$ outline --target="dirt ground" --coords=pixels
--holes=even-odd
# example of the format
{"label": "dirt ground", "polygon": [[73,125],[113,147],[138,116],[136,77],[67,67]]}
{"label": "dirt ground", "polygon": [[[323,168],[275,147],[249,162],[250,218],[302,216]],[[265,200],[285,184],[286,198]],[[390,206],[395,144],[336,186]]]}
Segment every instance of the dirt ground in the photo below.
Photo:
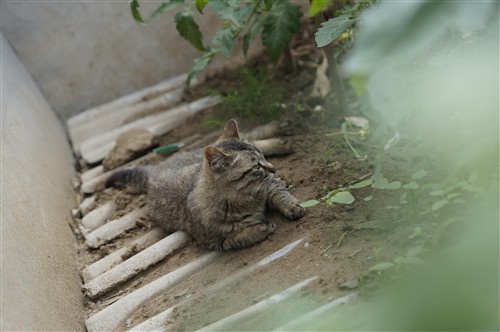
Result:
{"label": "dirt ground", "polygon": [[[336,204],[329,206],[321,199],[333,189],[345,187],[369,178],[373,175],[376,163],[377,147],[368,140],[362,140],[356,133],[350,136],[352,145],[369,156],[365,161],[357,158],[339,131],[345,116],[360,115],[353,92],[348,88],[349,104],[353,107],[348,114],[339,113],[335,95],[319,99],[310,98],[308,90],[315,77],[315,67],[299,66],[293,74],[279,70],[272,76],[276,83],[286,86],[286,109],[280,121],[287,123],[287,134],[284,138],[293,148],[293,154],[267,158],[277,168],[277,173],[290,187],[290,191],[302,201],[317,200],[322,203],[307,209],[307,215],[293,223],[279,214],[270,212],[268,218],[277,225],[276,233],[264,242],[249,249],[221,253],[221,258],[213,264],[149,303],[135,314],[122,328],[127,329],[168,308],[180,304],[175,310],[173,318],[168,322],[174,330],[194,330],[241,310],[309,277],[318,276],[315,281],[278,312],[267,313],[262,320],[247,323],[239,328],[256,330],[279,326],[298,313],[352,292],[368,297],[389,276],[394,277],[396,273],[382,274],[370,272],[370,267],[403,254],[410,248],[423,243],[431,243],[434,239],[414,236],[416,221],[399,211],[384,208],[401,195],[400,191],[382,191],[368,187],[351,191],[356,199],[352,204]],[[116,301],[117,297],[130,292],[202,255],[206,251],[191,243],[180,251],[128,281],[124,286],[107,294],[96,302],[88,301],[87,306],[89,315]],[[159,140],[158,145],[171,144],[190,137],[207,137],[200,145],[209,144],[223,128],[211,125],[216,118],[221,123],[220,113],[216,107],[200,113]],[[410,169],[429,166],[430,160],[400,154],[401,149],[412,149],[404,139],[387,155],[381,163],[384,175],[410,176]],[[229,276],[299,239],[303,239],[301,243],[283,258],[216,292],[209,293],[210,287],[216,285],[221,276]],[[136,235],[153,226],[145,217],[140,225],[112,243],[97,250],[89,250],[80,242],[80,263],[82,268],[131,240]],[[144,196],[112,189],[98,193],[98,202],[114,199],[118,204],[117,217],[145,204]],[[202,95],[211,89],[228,90],[238,74],[236,70],[212,75],[203,87],[186,94],[187,99]],[[314,50],[296,58],[317,64],[322,57]],[[238,118],[242,132],[257,126],[257,122]],[[312,50],[309,46],[297,42],[293,47]],[[419,228],[432,227],[431,223],[423,224],[418,223]],[[299,111],[292,105],[304,105]],[[152,163],[163,159],[159,156]]]}

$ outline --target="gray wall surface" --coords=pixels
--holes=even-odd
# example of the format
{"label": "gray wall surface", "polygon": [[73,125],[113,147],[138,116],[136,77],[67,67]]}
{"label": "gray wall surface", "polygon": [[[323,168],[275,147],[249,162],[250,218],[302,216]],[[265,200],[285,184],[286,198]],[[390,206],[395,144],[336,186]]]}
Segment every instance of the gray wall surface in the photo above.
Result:
{"label": "gray wall surface", "polygon": [[65,331],[74,330],[83,330],[83,297],[76,265],[76,244],[68,224],[71,218],[70,209],[75,206],[75,196],[70,180],[74,173],[71,154],[63,127],[4,37],[0,34],[2,79],[1,92],[1,225],[1,322],[0,331],[55,330]]}
{"label": "gray wall surface", "polygon": [[[62,118],[66,118],[84,110],[161,81],[170,77],[187,72],[192,67],[193,60],[202,54],[179,36],[175,27],[174,16],[181,9],[176,9],[158,16],[146,26],[141,26],[134,21],[131,15],[128,1],[67,1],[1,1],[1,29],[57,114]],[[202,16],[198,15],[196,19],[200,24],[205,40],[209,42],[219,22],[215,13],[209,10]],[[142,1],[141,6],[142,16],[147,17],[162,2],[148,2]]]}

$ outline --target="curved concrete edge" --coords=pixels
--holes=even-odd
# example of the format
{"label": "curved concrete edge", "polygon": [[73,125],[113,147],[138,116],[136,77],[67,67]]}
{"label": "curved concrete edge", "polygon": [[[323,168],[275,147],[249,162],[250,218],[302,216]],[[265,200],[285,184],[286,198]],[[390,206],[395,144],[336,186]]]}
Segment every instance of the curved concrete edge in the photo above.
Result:
{"label": "curved concrete edge", "polygon": [[62,125],[5,38],[0,33],[2,79],[1,90],[1,145],[1,204],[1,308],[1,330],[84,330],[83,296],[80,287],[80,280],[75,262],[76,250],[74,239],[68,224],[71,220],[70,210],[75,204],[71,180],[74,172],[72,157],[65,132]]}

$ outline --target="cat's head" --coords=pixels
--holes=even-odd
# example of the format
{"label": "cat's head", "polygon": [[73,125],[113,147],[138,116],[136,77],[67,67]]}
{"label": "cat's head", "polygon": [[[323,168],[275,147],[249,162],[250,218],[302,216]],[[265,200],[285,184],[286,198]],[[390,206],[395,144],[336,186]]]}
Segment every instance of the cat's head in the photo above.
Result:
{"label": "cat's head", "polygon": [[260,180],[264,179],[271,173],[275,173],[275,168],[271,163],[267,162],[260,148],[240,138],[238,126],[235,120],[229,120],[224,129],[223,133],[216,143],[212,146],[205,148],[205,170],[216,179],[219,181],[228,182]]}

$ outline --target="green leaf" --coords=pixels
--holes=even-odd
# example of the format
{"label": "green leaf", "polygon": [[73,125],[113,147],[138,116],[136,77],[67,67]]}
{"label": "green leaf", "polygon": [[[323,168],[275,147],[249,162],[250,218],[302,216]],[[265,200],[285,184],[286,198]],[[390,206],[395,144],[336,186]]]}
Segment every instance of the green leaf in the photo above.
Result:
{"label": "green leaf", "polygon": [[329,197],[329,202],[332,203],[346,204],[350,204],[354,202],[355,200],[354,196],[350,193],[347,191],[343,192],[339,192],[330,198]]}
{"label": "green leaf", "polygon": [[305,201],[299,205],[305,208],[312,207],[317,205],[321,203],[320,202],[316,200],[307,200],[309,201]]}
{"label": "green leaf", "polygon": [[363,181],[362,181],[355,184],[349,187],[352,189],[358,189],[366,187],[372,185],[373,181],[372,179],[368,179]]}
{"label": "green leaf", "polygon": [[241,26],[240,7],[232,5],[231,1],[209,1],[208,4],[211,7],[216,11],[221,20],[227,22],[231,22],[236,28]]}
{"label": "green leaf", "polygon": [[417,172],[412,175],[412,179],[416,180],[419,179],[420,179],[426,176],[427,175],[427,171],[423,170],[421,170]]}
{"label": "green leaf", "polygon": [[410,235],[407,237],[410,239],[412,239],[418,236],[421,236],[423,234],[420,226],[416,226],[414,229],[414,232]]}
{"label": "green leaf", "polygon": [[371,201],[373,199],[373,195],[370,195],[366,197],[365,196],[364,201]]}
{"label": "green leaf", "polygon": [[272,8],[273,4],[273,0],[264,0],[264,6],[260,8],[261,10],[268,11]]}
{"label": "green leaf", "polygon": [[335,189],[331,191],[324,197],[322,199],[328,200],[329,199],[335,195],[339,192],[339,189]]}
{"label": "green leaf", "polygon": [[189,86],[190,83],[193,77],[200,71],[206,68],[209,63],[210,63],[217,52],[219,50],[210,50],[204,54],[200,57],[194,60],[194,62],[195,62],[188,75],[187,85]]}
{"label": "green leaf", "polygon": [[196,7],[200,14],[203,14],[203,10],[204,8],[208,2],[208,0],[196,0],[195,3]]}
{"label": "green leaf", "polygon": [[330,1],[328,0],[312,0],[310,4],[309,10],[308,13],[309,16],[312,17],[316,15],[322,11],[328,5]]}
{"label": "green leaf", "polygon": [[429,193],[429,195],[434,196],[442,196],[446,194],[446,191],[445,191],[441,189],[434,191]]}
{"label": "green leaf", "polygon": [[273,62],[275,65],[291,40],[294,34],[298,32],[300,28],[300,18],[302,14],[300,6],[285,1],[281,2],[275,3],[264,19],[262,35],[262,42],[266,47]]}
{"label": "green leaf", "polygon": [[413,181],[412,181],[408,183],[404,185],[403,184],[403,188],[408,189],[418,189],[419,187],[418,183],[417,183]]}
{"label": "green leaf", "polygon": [[394,181],[390,183],[389,182],[386,189],[395,190],[400,189],[402,184],[401,183],[400,181]]}
{"label": "green leaf", "polygon": [[184,0],[171,0],[167,3],[163,3],[150,15],[149,19],[151,19],[157,16],[174,8],[184,3]]}
{"label": "green leaf", "polygon": [[327,165],[330,160],[333,154],[334,150],[330,148],[331,149],[326,150],[323,155],[322,157],[322,161]]}
{"label": "green leaf", "polygon": [[181,12],[175,15],[175,20],[177,29],[180,35],[192,44],[196,48],[201,51],[205,50],[202,41],[202,35],[198,26],[194,20],[192,12]]}
{"label": "green leaf", "polygon": [[354,24],[355,20],[349,18],[349,14],[345,14],[331,19],[327,21],[322,23],[320,28],[316,31],[315,36],[315,40],[317,44],[317,47],[322,47],[327,45],[339,37],[346,29],[350,27]]}
{"label": "green leaf", "polygon": [[445,197],[449,200],[451,200],[458,197],[462,196],[462,193],[451,193],[449,194]]}
{"label": "green leaf", "polygon": [[389,183],[388,182],[387,178],[379,178],[373,181],[372,187],[378,189],[386,189]]}
{"label": "green leaf", "polygon": [[262,25],[260,20],[258,20],[250,27],[248,33],[244,36],[243,41],[243,45],[242,46],[245,57],[247,55],[248,49],[250,44],[254,39],[257,35]]}
{"label": "green leaf", "polygon": [[130,3],[130,5],[131,13],[136,22],[137,22],[143,25],[146,25],[145,21],[143,19],[141,14],[139,10],[140,6],[139,2],[136,0],[132,0]]}
{"label": "green leaf", "polygon": [[436,202],[432,205],[431,210],[435,212],[436,211],[437,211],[443,207],[449,204],[449,201],[445,199]]}
{"label": "green leaf", "polygon": [[371,267],[370,267],[369,271],[374,272],[379,272],[385,270],[386,270],[395,266],[395,264],[391,262],[384,262],[377,264]]}
{"label": "green leaf", "polygon": [[469,191],[469,192],[478,193],[484,192],[484,189],[478,186],[476,186],[468,183],[463,186],[463,189]]}
{"label": "green leaf", "polygon": [[226,57],[226,58],[230,58],[232,53],[233,48],[236,40],[236,35],[233,29],[229,27],[227,27],[217,31],[217,32],[214,36],[212,42],[218,47],[219,47],[222,52]]}

